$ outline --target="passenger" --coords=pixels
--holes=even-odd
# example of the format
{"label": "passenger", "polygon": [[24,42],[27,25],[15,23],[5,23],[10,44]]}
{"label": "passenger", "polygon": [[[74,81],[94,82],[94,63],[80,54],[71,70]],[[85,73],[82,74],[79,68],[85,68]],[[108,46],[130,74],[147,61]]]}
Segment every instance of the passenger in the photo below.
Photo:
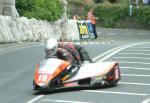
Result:
{"label": "passenger", "polygon": [[56,39],[49,39],[46,44],[45,46],[46,58],[49,58],[56,57],[63,60],[70,62],[72,64],[76,64],[77,63],[73,56],[70,54],[72,53],[70,53],[66,50],[62,48],[58,48],[58,43]]}

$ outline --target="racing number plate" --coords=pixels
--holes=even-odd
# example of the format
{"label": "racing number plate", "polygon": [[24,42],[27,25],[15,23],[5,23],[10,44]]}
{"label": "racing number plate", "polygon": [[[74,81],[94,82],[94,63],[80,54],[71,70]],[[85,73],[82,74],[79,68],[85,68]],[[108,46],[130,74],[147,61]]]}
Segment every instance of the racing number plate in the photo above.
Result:
{"label": "racing number plate", "polygon": [[42,83],[46,82],[49,76],[49,74],[43,73],[45,74],[41,73],[40,72],[38,80],[41,84]]}

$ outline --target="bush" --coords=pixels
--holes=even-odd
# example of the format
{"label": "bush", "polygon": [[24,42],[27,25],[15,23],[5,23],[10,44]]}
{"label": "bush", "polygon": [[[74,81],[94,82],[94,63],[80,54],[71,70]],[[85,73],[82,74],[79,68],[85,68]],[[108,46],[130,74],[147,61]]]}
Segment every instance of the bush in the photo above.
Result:
{"label": "bush", "polygon": [[[107,3],[106,4],[102,4],[98,5],[97,6],[95,9],[96,17],[98,17],[99,18],[97,24],[103,27],[114,28],[135,28],[148,29],[150,28],[149,24],[150,26],[150,19],[149,21],[150,15],[150,8],[147,6],[143,6],[141,5],[139,9],[138,13],[137,15],[136,8],[135,6],[133,9],[133,15],[131,16],[129,16],[129,9],[128,5],[113,4]],[[87,9],[84,11],[87,12],[89,8],[85,6]]]}
{"label": "bush", "polygon": [[118,1],[116,0],[109,0],[110,3],[116,3]]}
{"label": "bush", "polygon": [[145,24],[150,25],[150,8],[148,6],[144,6],[140,8],[139,11],[139,16],[137,17],[138,21],[142,24]]}
{"label": "bush", "polygon": [[25,11],[31,11],[32,8],[34,3],[33,0],[16,0],[16,6],[18,13],[22,16]]}
{"label": "bush", "polygon": [[60,0],[16,0],[16,7],[18,11],[21,16],[27,16],[25,17],[40,19],[45,20],[52,21],[56,20],[61,17],[62,13],[62,6],[60,2],[58,1]]}
{"label": "bush", "polygon": [[103,2],[103,0],[94,0],[95,3],[99,3]]}
{"label": "bush", "polygon": [[96,15],[99,19],[98,22],[99,22],[105,27],[114,27],[115,25],[115,21],[117,21],[121,19],[124,19],[128,14],[128,8],[117,5],[101,5],[99,6],[95,9]]}

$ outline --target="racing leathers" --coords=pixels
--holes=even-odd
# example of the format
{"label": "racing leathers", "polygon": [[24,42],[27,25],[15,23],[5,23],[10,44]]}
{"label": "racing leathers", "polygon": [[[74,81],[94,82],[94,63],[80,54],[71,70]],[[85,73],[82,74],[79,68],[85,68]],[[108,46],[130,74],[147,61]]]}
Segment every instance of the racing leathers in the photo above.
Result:
{"label": "racing leathers", "polygon": [[51,55],[52,54],[47,51],[46,52],[46,58],[56,57],[56,58],[70,62],[72,64],[76,64],[77,62],[71,54],[66,50],[62,48],[57,48],[57,49],[56,53]]}
{"label": "racing leathers", "polygon": [[71,68],[66,69],[62,72],[57,80],[58,83],[62,83],[62,78],[68,74],[69,76],[68,75],[66,79],[67,79],[71,76],[69,75],[72,74],[71,70],[75,68],[77,68],[75,67],[79,64],[78,63],[74,58],[71,53],[66,50],[62,48],[57,48],[57,52],[55,54],[51,55],[52,54],[46,51],[46,58],[50,58],[55,57],[59,59],[64,60],[70,62],[72,66],[71,67]]}
{"label": "racing leathers", "polygon": [[71,53],[74,58],[78,63],[79,64],[80,64],[84,61],[88,61],[91,62],[91,59],[90,59],[88,54],[84,47],[79,45],[76,45],[70,42],[59,42],[58,44],[58,48],[62,48],[66,50]]}

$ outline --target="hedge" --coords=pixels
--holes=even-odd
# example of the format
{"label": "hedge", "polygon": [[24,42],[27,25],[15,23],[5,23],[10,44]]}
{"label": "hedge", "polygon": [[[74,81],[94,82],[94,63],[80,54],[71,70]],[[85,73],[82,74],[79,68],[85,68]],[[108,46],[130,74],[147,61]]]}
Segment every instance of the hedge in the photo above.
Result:
{"label": "hedge", "polygon": [[16,7],[20,15],[21,16],[25,16],[29,18],[33,18],[45,20],[52,21],[56,20],[61,17],[63,11],[62,10],[62,6],[60,2],[58,1],[60,0],[16,0]]}
{"label": "hedge", "polygon": [[119,20],[124,19],[127,15],[128,17],[128,8],[127,7],[123,7],[118,5],[110,5],[112,6],[108,5],[110,6],[102,5],[100,6],[98,6],[95,10],[96,15],[99,19],[98,18],[98,22],[100,22],[102,26],[103,25],[105,27],[114,27],[115,26],[115,22]]}
{"label": "hedge", "polygon": [[[132,23],[133,22],[134,22],[136,26],[137,25],[141,26],[141,28],[150,29],[150,6],[140,5],[140,7],[137,12],[136,6],[133,7],[133,14],[131,17],[129,14],[129,5],[123,5],[125,6],[115,4],[111,4],[107,5],[97,5],[95,8],[95,13],[98,18],[99,18],[98,20],[98,24],[99,24],[104,27],[115,28],[115,27],[120,28],[128,28],[128,24]],[[85,7],[85,11],[83,12],[88,12],[89,8],[92,8],[90,7],[86,5],[87,6],[83,6]],[[133,28],[135,27],[133,24]],[[119,22],[119,26],[118,24]],[[131,22],[128,22],[129,21]],[[125,24],[122,24],[123,23]]]}

